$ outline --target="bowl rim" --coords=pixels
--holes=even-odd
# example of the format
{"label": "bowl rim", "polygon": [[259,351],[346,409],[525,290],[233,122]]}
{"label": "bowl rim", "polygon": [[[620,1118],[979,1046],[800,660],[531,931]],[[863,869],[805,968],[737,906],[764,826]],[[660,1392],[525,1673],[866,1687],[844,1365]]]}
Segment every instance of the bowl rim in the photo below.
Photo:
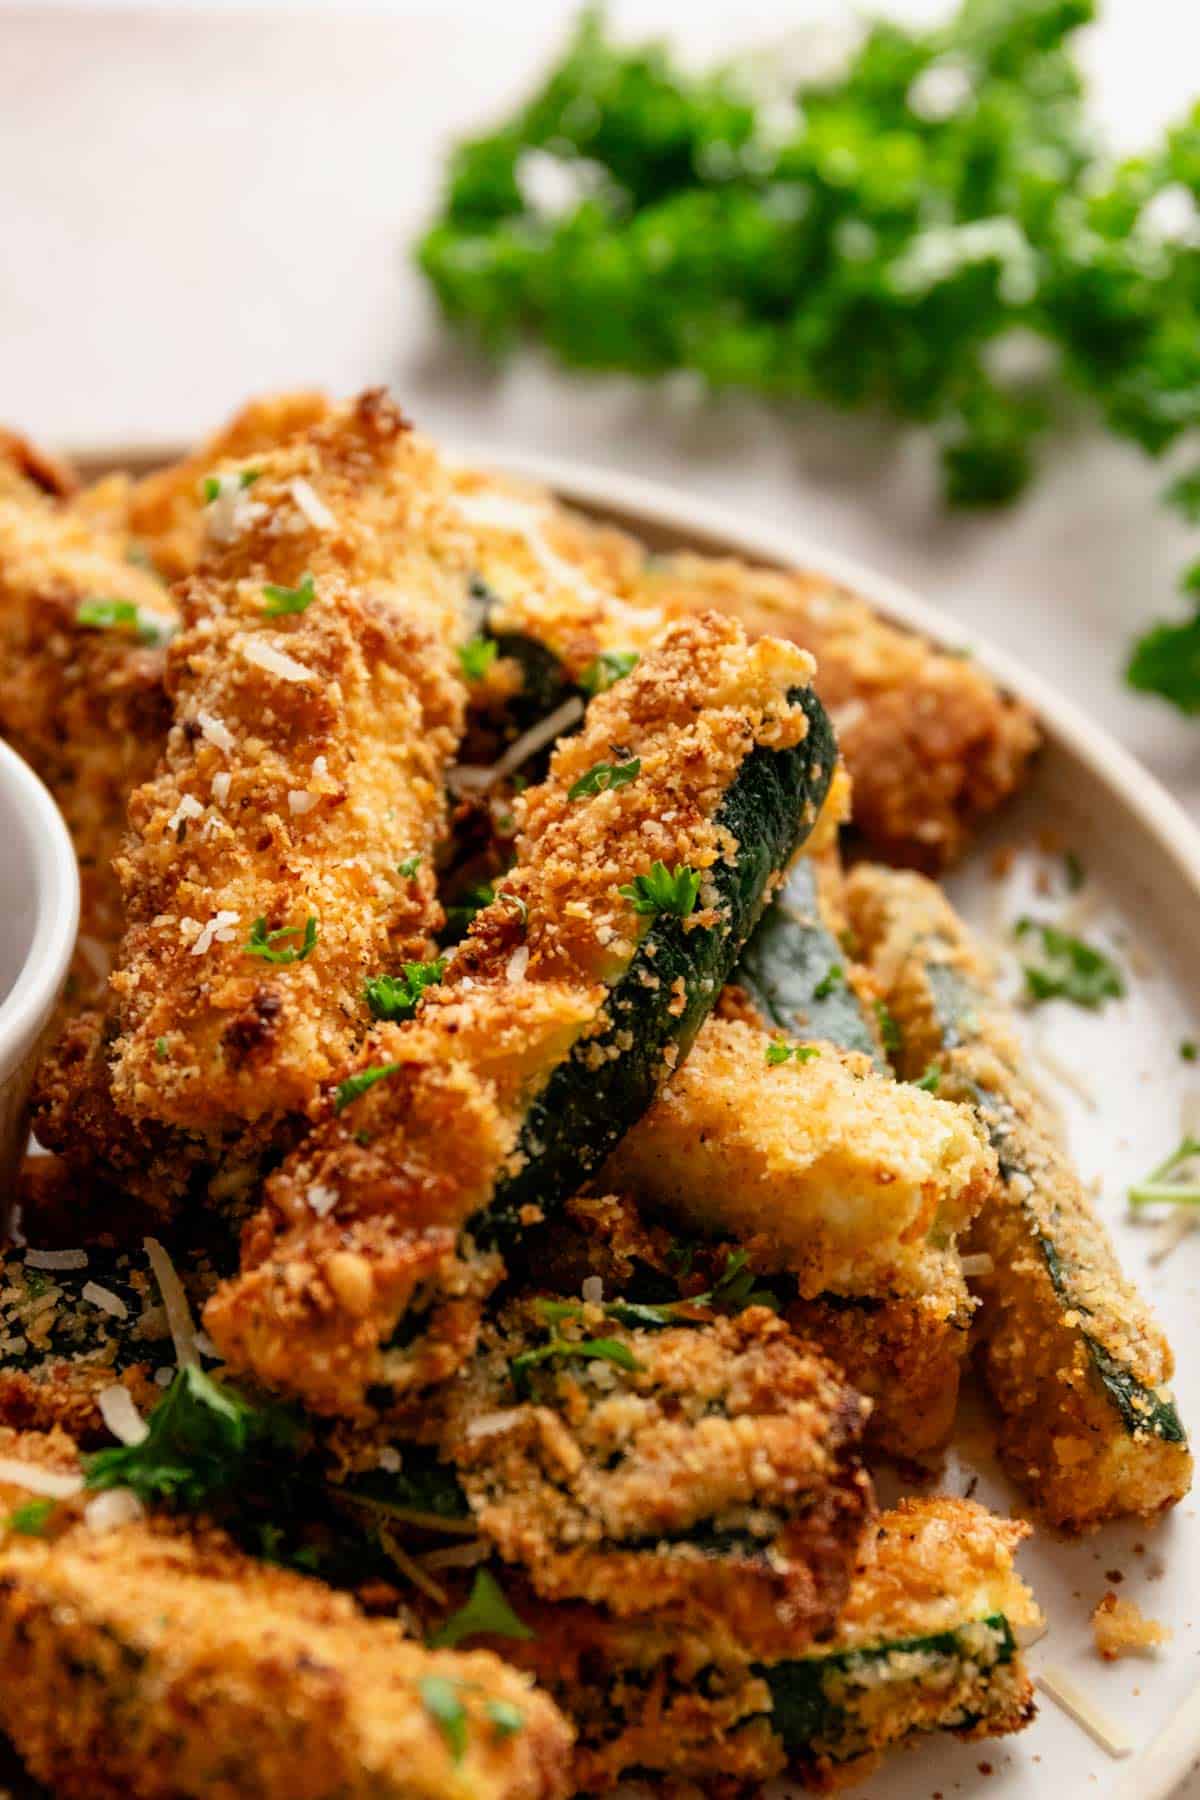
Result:
{"label": "bowl rim", "polygon": [[76,940],[80,911],[80,883],[75,853],[61,812],[42,781],[7,742],[0,738],[0,784],[33,827],[36,914],[32,941],[13,986],[0,1002],[0,1081],[15,1072],[32,1048],[48,1020],[64,982]]}

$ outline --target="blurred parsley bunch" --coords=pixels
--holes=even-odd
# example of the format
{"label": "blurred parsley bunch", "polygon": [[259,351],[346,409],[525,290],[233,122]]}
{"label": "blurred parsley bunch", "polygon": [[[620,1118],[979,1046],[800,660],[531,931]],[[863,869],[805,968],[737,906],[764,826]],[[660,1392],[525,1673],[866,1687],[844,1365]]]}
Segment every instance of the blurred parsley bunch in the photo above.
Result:
{"label": "blurred parsley bunch", "polygon": [[[563,61],[513,120],[454,153],[443,211],[421,242],[418,257],[446,314],[495,352],[532,332],[568,365],[651,377],[688,369],[712,385],[851,408],[875,407],[934,431],[949,503],[972,506],[1010,501],[1033,475],[1035,446],[1068,389],[1092,399],[1112,430],[1160,456],[1200,422],[1199,107],[1153,154],[1114,165],[1094,144],[1068,39],[1094,15],[1093,0],[965,0],[949,24],[924,32],[876,21],[834,79],[788,64],[787,52],[694,76],[673,65],[664,47],[617,48],[595,12],[584,13]],[[1200,713],[1200,605],[1187,623],[1155,626],[1136,646],[1127,671],[1132,684]],[[1167,491],[1186,516],[1200,521],[1200,463]],[[1200,602],[1200,563],[1183,583]]]}

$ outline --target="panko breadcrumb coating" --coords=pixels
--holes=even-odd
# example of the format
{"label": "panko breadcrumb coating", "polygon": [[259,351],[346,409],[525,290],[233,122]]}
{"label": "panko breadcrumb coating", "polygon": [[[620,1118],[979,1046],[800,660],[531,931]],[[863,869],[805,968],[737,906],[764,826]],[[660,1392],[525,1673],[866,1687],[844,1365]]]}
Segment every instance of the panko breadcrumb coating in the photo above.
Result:
{"label": "panko breadcrumb coating", "polygon": [[1113,1661],[1126,1656],[1151,1653],[1172,1640],[1172,1631],[1158,1621],[1145,1616],[1135,1601],[1107,1590],[1091,1614],[1093,1635],[1097,1650],[1105,1660]]}
{"label": "panko breadcrumb coating", "polygon": [[0,734],[27,760],[46,783],[63,811],[79,861],[82,892],[81,937],[69,999],[84,999],[101,991],[122,925],[120,895],[112,863],[125,829],[128,794],[152,773],[165,737],[170,714],[162,683],[165,639],[175,624],[175,608],[159,580],[127,559],[128,541],[119,530],[98,526],[60,494],[64,481],[38,452],[10,434],[0,434]]}
{"label": "panko breadcrumb coating", "polygon": [[[756,746],[794,746],[807,736],[807,717],[794,694],[806,684],[812,663],[800,652],[767,639],[749,647],[738,625],[713,615],[675,625],[627,678],[592,703],[582,731],[558,745],[547,781],[519,798],[518,864],[494,902],[477,915],[441,986],[429,988],[416,1020],[375,1031],[355,1067],[391,1071],[339,1110],[331,1095],[328,1114],[268,1184],[266,1208],[244,1243],[243,1274],[210,1302],[206,1325],[228,1361],[328,1412],[361,1406],[368,1387],[432,1373],[384,1350],[404,1311],[453,1251],[459,1233],[508,1169],[530,1101],[576,1042],[603,1029],[609,982],[627,968],[650,922],[618,891],[659,861],[704,871],[737,854],[737,845],[714,822],[726,789]],[[640,778],[576,804],[570,789],[616,747],[640,761]],[[722,922],[703,884],[686,929],[719,929]]]}
{"label": "panko breadcrumb coating", "polygon": [[913,1078],[936,1060],[941,1070],[938,1092],[972,1105],[998,1151],[1001,1177],[972,1226],[966,1248],[991,1260],[972,1281],[981,1301],[976,1321],[980,1365],[1001,1416],[1000,1453],[1054,1524],[1080,1530],[1112,1517],[1153,1514],[1177,1501],[1190,1487],[1193,1462],[1169,1390],[1174,1359],[1162,1328],[1120,1266],[1111,1240],[1068,1157],[1055,1117],[1026,1074],[1011,1019],[991,988],[985,959],[940,889],[920,876],[860,864],[848,878],[847,899],[854,925],[900,1028],[899,1072]]}
{"label": "panko breadcrumb coating", "polygon": [[928,1286],[931,1264],[984,1203],[995,1175],[995,1157],[969,1111],[873,1072],[866,1057],[818,1045],[812,1060],[767,1064],[768,1036],[756,1026],[737,1019],[709,1018],[691,1054],[649,1112],[622,1142],[603,1174],[606,1184],[641,1194],[702,1235],[733,1237],[746,1249],[756,1272],[790,1272],[807,1299],[828,1291],[844,1295],[919,1294]]}
{"label": "panko breadcrumb coating", "polygon": [[854,825],[881,859],[935,871],[956,860],[977,825],[1022,785],[1039,736],[1029,707],[1002,694],[988,675],[968,658],[937,650],[927,639],[884,622],[863,600],[824,576],[772,571],[728,560],[684,554],[649,560],[631,598],[673,614],[717,606],[740,618],[748,630],[789,637],[811,651],[818,661],[817,692],[829,710],[854,787]]}
{"label": "panko breadcrumb coating", "polygon": [[[854,1455],[868,1408],[809,1347],[763,1307],[750,1308],[736,1318],[699,1317],[662,1329],[628,1326],[598,1305],[533,1300],[516,1303],[501,1316],[447,1398],[443,1453],[454,1462],[480,1531],[506,1561],[520,1565],[543,1597],[586,1599],[617,1613],[656,1614],[764,1656],[828,1633],[843,1597],[862,1521],[871,1511],[871,1488]],[[607,1354],[586,1355],[598,1341]]]}
{"label": "panko breadcrumb coating", "polygon": [[[554,1800],[566,1794],[571,1733],[550,1700],[489,1652],[430,1652],[389,1621],[365,1618],[349,1596],[237,1552],[220,1531],[138,1519],[101,1530],[78,1523],[80,1500],[60,1503],[44,1537],[8,1532],[0,1543],[0,1655],[5,1671],[6,1729],[33,1775],[70,1800],[443,1800]],[[3,1459],[69,1470],[68,1442],[3,1436]],[[30,1496],[0,1470],[0,1495],[7,1514]]]}

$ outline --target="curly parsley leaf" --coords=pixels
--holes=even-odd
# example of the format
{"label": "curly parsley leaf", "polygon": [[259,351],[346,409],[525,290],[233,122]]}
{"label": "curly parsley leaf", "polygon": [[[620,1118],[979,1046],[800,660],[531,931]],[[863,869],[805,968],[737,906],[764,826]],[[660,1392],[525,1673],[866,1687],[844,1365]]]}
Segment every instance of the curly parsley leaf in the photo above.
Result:
{"label": "curly parsley leaf", "polygon": [[94,597],[79,602],[75,616],[77,624],[90,629],[119,631],[134,636],[140,642],[148,646],[157,646],[166,642],[173,633],[173,621],[143,613],[136,603],[121,598]]}
{"label": "curly parsley leaf", "polygon": [[640,773],[642,763],[638,757],[623,763],[596,763],[572,784],[568,791],[568,800],[572,802],[619,788],[634,781]]}
{"label": "curly parsley leaf", "polygon": [[445,959],[437,959],[432,961],[403,963],[403,977],[383,975],[369,979],[365,986],[365,997],[373,1018],[377,1020],[403,1020],[411,1017],[416,1013],[426,988],[441,982],[445,971]]}
{"label": "curly parsley leaf", "polygon": [[579,679],[579,685],[589,696],[594,697],[607,691],[634,668],[640,659],[638,652],[602,652],[583,669]]}
{"label": "curly parsley leaf", "polygon": [[299,935],[299,927],[288,927],[267,931],[265,915],[253,921],[250,937],[244,948],[246,954],[253,955],[273,964],[284,965],[306,960],[316,945],[318,934],[318,920],[310,915],[306,921],[302,943],[298,946],[283,945],[282,940]]}
{"label": "curly parsley leaf", "polygon": [[431,1648],[452,1648],[469,1636],[488,1635],[519,1640],[531,1640],[536,1635],[516,1614],[496,1579],[486,1568],[477,1570],[469,1598],[428,1641]]}
{"label": "curly parsley leaf", "polygon": [[1099,1009],[1108,998],[1121,998],[1126,990],[1122,973],[1110,958],[1078,937],[1067,933],[1052,924],[1024,916],[1017,921],[1015,932],[1018,939],[1039,938],[1040,960],[1023,962],[1027,998],[1034,1004],[1061,997],[1090,1010]]}
{"label": "curly parsley leaf", "polygon": [[50,1498],[39,1498],[24,1503],[16,1508],[9,1514],[6,1522],[9,1532],[19,1535],[35,1537],[42,1537],[58,1502]]}
{"label": "curly parsley leaf", "polygon": [[686,865],[678,866],[670,872],[662,861],[655,861],[648,874],[636,876],[631,883],[620,885],[618,892],[629,900],[635,912],[644,915],[669,914],[685,920],[695,910],[702,878],[701,872]]}
{"label": "curly parsley leaf", "polygon": [[546,1361],[578,1359],[606,1361],[628,1372],[636,1372],[640,1366],[628,1345],[618,1339],[600,1338],[573,1340],[555,1337],[545,1344],[521,1353],[510,1361],[510,1371],[516,1391],[522,1398],[529,1393],[529,1372]]}
{"label": "curly parsley leaf", "polygon": [[477,636],[457,648],[457,653],[462,672],[467,681],[475,683],[483,680],[497,658],[498,646],[494,639]]}
{"label": "curly parsley leaf", "polygon": [[292,1449],[299,1433],[291,1416],[277,1406],[252,1404],[236,1391],[193,1365],[179,1370],[167,1392],[148,1417],[148,1433],[140,1443],[104,1449],[85,1459],[85,1483],[90,1489],[129,1487],[147,1505],[164,1501],[191,1511],[243,1484],[251,1471],[277,1459],[280,1451]]}
{"label": "curly parsley leaf", "polygon": [[305,572],[298,587],[294,588],[272,584],[263,585],[265,601],[262,611],[265,616],[280,616],[304,613],[317,598],[313,576]]}
{"label": "curly parsley leaf", "polygon": [[436,1724],[454,1762],[459,1764],[466,1752],[468,1731],[468,1716],[460,1695],[459,1684],[452,1679],[434,1674],[428,1674],[421,1678],[419,1689],[423,1705]]}
{"label": "curly parsley leaf", "polygon": [[407,880],[415,877],[421,865],[422,859],[421,854],[414,854],[397,864],[397,873]]}
{"label": "curly parsley leaf", "polygon": [[402,1065],[398,1063],[371,1066],[348,1077],[338,1084],[335,1094],[334,1111],[338,1114],[377,1083],[397,1073]]}
{"label": "curly parsley leaf", "polygon": [[941,1065],[936,1062],[931,1062],[920,1077],[910,1084],[930,1093],[938,1093],[942,1072]]}
{"label": "curly parsley leaf", "polygon": [[820,1054],[818,1047],[801,1044],[789,1044],[777,1039],[767,1046],[765,1054],[765,1062],[771,1066],[779,1066],[790,1061],[805,1062],[818,1058]]}
{"label": "curly parsley leaf", "polygon": [[816,984],[813,989],[813,1000],[823,1000],[827,998],[838,988],[845,985],[845,976],[843,966],[835,963],[830,965],[825,974]]}

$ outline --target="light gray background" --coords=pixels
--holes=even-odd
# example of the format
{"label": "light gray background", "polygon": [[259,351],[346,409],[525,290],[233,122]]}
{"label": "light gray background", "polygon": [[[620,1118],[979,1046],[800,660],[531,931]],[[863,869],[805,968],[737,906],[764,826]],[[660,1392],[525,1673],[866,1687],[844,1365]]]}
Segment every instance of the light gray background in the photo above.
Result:
{"label": "light gray background", "polygon": [[[352,12],[339,5],[245,11],[222,6],[0,8],[0,417],[64,447],[173,442],[206,431],[246,394],[277,385],[391,383],[421,426],[457,443],[559,453],[656,477],[802,531],[911,583],[958,618],[964,643],[983,632],[1050,676],[1135,749],[1200,818],[1200,728],[1121,690],[1117,662],[1137,622],[1169,611],[1189,537],[1155,501],[1163,476],[1132,451],[1065,431],[1034,494],[1008,514],[950,519],[937,510],[927,461],[917,440],[860,421],[786,417],[737,400],[701,406],[686,394],[567,379],[528,356],[501,378],[468,360],[437,326],[406,250],[434,203],[445,146],[519,96],[575,11],[544,0],[432,0]],[[1133,149],[1200,91],[1200,9],[1190,0],[1105,0],[1103,22],[1085,44],[1101,120],[1119,146]],[[617,0],[613,19],[627,30],[669,29],[695,53],[779,39],[818,11],[804,0]],[[911,0],[894,9],[927,16],[938,8]]]}

